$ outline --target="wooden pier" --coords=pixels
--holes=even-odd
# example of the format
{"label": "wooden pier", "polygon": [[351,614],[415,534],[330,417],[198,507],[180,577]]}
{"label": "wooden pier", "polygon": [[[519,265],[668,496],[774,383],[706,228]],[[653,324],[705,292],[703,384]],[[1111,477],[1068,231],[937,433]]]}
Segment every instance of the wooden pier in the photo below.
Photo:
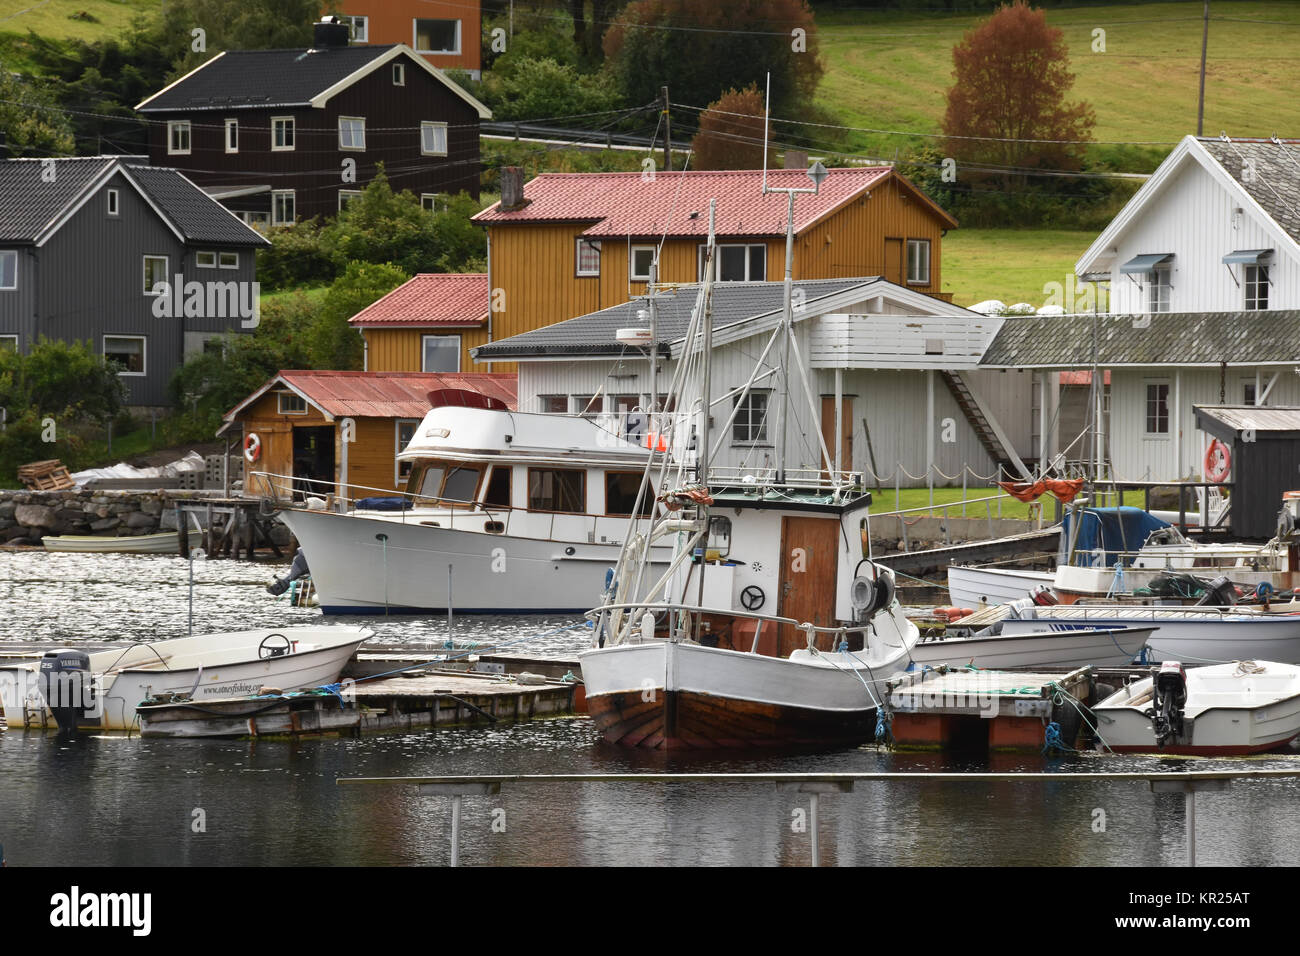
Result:
{"label": "wooden pier", "polygon": [[193,526],[203,530],[203,548],[208,557],[225,557],[239,559],[242,553],[248,560],[255,560],[255,553],[259,543],[272,550],[277,558],[285,555],[272,539],[271,529],[277,519],[263,511],[262,498],[235,497],[231,498],[210,498],[175,501],[180,556],[189,557],[189,537],[185,530]]}
{"label": "wooden pier", "polygon": [[530,683],[505,679],[497,675],[449,672],[426,673],[414,677],[397,676],[358,683],[350,689],[362,710],[361,733],[385,732],[460,725],[491,724],[570,715],[585,710],[585,697],[581,683],[550,680],[543,683]]}

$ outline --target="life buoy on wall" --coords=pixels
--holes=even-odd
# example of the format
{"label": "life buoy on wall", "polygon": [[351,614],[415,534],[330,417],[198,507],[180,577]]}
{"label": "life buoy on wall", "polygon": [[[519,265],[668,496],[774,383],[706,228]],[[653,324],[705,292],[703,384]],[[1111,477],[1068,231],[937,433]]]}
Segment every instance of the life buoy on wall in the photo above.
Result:
{"label": "life buoy on wall", "polygon": [[251,432],[246,435],[243,445],[243,453],[246,460],[251,463],[255,463],[260,458],[261,450],[261,443],[260,438],[255,432]]}
{"label": "life buoy on wall", "polygon": [[1207,450],[1204,462],[1204,468],[1206,479],[1221,484],[1227,477],[1231,468],[1231,453],[1229,447],[1223,442],[1215,438],[1210,444]]}

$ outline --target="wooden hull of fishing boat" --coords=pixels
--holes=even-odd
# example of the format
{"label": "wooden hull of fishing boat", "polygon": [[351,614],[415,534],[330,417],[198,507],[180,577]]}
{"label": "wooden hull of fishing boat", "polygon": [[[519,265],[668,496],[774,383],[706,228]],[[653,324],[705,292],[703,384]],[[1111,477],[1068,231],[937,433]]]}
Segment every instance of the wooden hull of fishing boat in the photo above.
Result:
{"label": "wooden hull of fishing boat", "polygon": [[1184,737],[1157,748],[1150,718],[1142,712],[1150,706],[1151,678],[1134,683],[1094,706],[1098,730],[1105,743],[1116,752],[1162,753],[1197,756],[1230,756],[1269,752],[1283,747],[1300,734],[1300,668],[1269,662],[1257,662],[1266,672],[1262,674],[1240,674],[1235,664],[1187,669],[1188,691]]}
{"label": "wooden hull of fishing boat", "polygon": [[811,655],[798,650],[788,659],[674,642],[656,641],[588,651],[581,658],[588,709],[607,740],[623,746],[656,749],[700,749],[799,746],[842,746],[860,743],[873,736],[876,701],[884,689],[884,681],[907,665],[905,648],[891,658],[875,661],[872,668],[849,666],[850,654]]}
{"label": "wooden hull of fishing boat", "polygon": [[948,586],[951,602],[958,607],[977,608],[983,605],[995,605],[1007,603],[1027,597],[1035,587],[1053,585],[1053,573],[1024,570],[950,566],[948,570]]}
{"label": "wooden hull of fishing boat", "polygon": [[[77,724],[84,729],[127,730],[135,726],[137,706],[148,696],[167,694],[190,694],[196,702],[255,694],[268,685],[287,691],[335,682],[347,662],[371,633],[368,629],[351,627],[307,627],[239,632],[173,639],[90,654],[90,668],[95,680],[95,707]],[[54,726],[52,714],[44,707],[35,681],[39,664],[4,671],[27,670],[25,675],[12,674],[13,686],[3,701],[7,726]],[[268,640],[271,647],[284,646],[277,636],[283,635],[295,646],[292,653],[262,659],[259,648]]]}
{"label": "wooden hull of fishing boat", "polygon": [[[599,603],[607,570],[617,564],[621,544],[588,542],[584,531],[580,540],[538,539],[423,525],[419,523],[319,511],[287,511],[280,514],[303,548],[323,614],[409,613],[445,613],[449,603],[456,613],[582,613]],[[664,548],[662,564],[652,563],[651,574],[665,566],[671,550]]]}
{"label": "wooden hull of fishing boat", "polygon": [[954,638],[919,642],[912,648],[911,658],[919,665],[946,663],[956,665],[972,664],[980,669],[1000,669],[1097,666],[1125,666],[1133,661],[1156,629],[1152,626],[1143,627],[1070,631],[1053,631],[1043,628],[1040,632],[986,637]]}
{"label": "wooden hull of fishing boat", "polygon": [[[96,553],[175,554],[179,553],[179,536],[175,531],[137,536],[81,536],[77,535],[49,536],[42,539],[42,544],[48,552]],[[192,548],[198,547],[202,539],[202,532],[193,529],[189,534],[189,543]]]}
{"label": "wooden hull of fishing boat", "polygon": [[606,740],[620,746],[657,750],[832,747],[858,745],[874,738],[875,707],[844,713],[722,698],[696,692],[660,692],[648,701],[641,691],[587,697],[590,714]]}
{"label": "wooden hull of fishing boat", "polygon": [[1174,660],[1189,665],[1244,660],[1265,660],[1300,665],[1300,615],[1246,615],[1203,610],[1156,607],[1092,606],[1073,605],[1053,608],[1035,608],[1036,618],[1025,620],[1005,620],[1002,625],[1003,634],[1027,633],[1047,627],[1055,631],[1152,626],[1159,628],[1148,640],[1149,659],[1157,661]]}

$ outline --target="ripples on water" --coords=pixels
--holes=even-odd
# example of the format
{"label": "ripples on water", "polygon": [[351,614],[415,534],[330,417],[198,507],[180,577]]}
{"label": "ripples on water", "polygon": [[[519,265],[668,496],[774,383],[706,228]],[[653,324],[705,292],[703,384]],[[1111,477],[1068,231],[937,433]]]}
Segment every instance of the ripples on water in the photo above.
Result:
{"label": "ripples on water", "polygon": [[[450,807],[444,798],[417,799],[413,787],[339,787],[339,777],[492,773],[771,771],[1125,770],[1296,767],[1291,757],[1204,761],[1084,755],[1053,761],[1033,755],[956,756],[849,750],[816,755],[663,755],[626,751],[604,744],[588,719],[565,719],[506,726],[304,742],[152,741],[105,736],[66,743],[49,734],[0,732],[0,834],[10,865],[273,865],[446,864]],[[1150,793],[1146,783],[870,782],[821,800],[822,861],[848,865],[1179,865],[1183,858],[1182,795]],[[560,864],[805,864],[809,834],[792,832],[795,809],[807,807],[807,798],[766,784],[506,784],[498,796],[465,799],[461,859],[467,865]],[[187,629],[187,563],[180,558],[0,553],[0,641],[72,642],[178,636]],[[1236,783],[1228,792],[1198,798],[1198,852],[1202,862],[1229,865],[1300,865],[1300,783]],[[291,608],[262,590],[274,571],[266,565],[195,561],[195,632],[317,622],[318,612]],[[455,624],[458,640],[502,640],[550,630],[573,618],[461,618]],[[397,643],[446,639],[446,620],[365,618],[385,640]],[[541,649],[573,653],[585,644],[580,629],[548,638]],[[204,811],[206,833],[191,832],[196,808]],[[492,831],[493,810],[504,810],[505,833]],[[1105,832],[1094,831],[1098,809],[1105,812]]]}

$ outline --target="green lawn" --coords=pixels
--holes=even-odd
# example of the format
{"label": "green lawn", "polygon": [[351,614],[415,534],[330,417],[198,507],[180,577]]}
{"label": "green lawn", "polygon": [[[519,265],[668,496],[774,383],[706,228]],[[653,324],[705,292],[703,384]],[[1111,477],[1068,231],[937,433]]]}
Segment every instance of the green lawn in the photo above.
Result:
{"label": "green lawn", "polygon": [[137,15],[162,9],[159,0],[0,0],[0,33],[25,35],[30,30],[44,37],[78,38],[90,41],[121,34]]}
{"label": "green lawn", "polygon": [[[968,503],[964,517],[984,518],[991,510],[993,518],[1029,518],[1029,505],[1005,495],[999,487],[981,488],[972,486],[966,490],[965,497]],[[873,497],[871,508],[873,516],[900,510],[927,508],[930,504],[930,491],[926,488],[903,488],[896,494],[894,488],[872,489]],[[934,488],[935,514],[942,514],[942,505],[963,501],[963,489],[957,488]],[[1127,491],[1124,495],[1124,504],[1141,508],[1145,504],[1142,491]],[[1042,497],[1044,517],[1050,521],[1054,513],[1055,500],[1048,496]],[[984,499],[994,495],[1001,495],[1000,501],[970,503],[973,499]],[[948,510],[949,517],[962,517],[963,513],[959,505]],[[1109,498],[1100,502],[1102,506],[1110,507],[1117,503]]]}
{"label": "green lawn", "polygon": [[[1048,10],[1048,23],[1064,30],[1075,78],[1074,97],[1091,102],[1097,113],[1096,140],[1173,142],[1196,129],[1202,2],[1183,3],[1144,3]],[[921,133],[938,133],[952,72],[951,48],[986,14],[930,17],[881,12],[824,11],[817,18],[826,70],[818,101],[844,125]],[[1204,131],[1208,135],[1263,136],[1300,133],[1300,97],[1295,96],[1296,44],[1300,39],[1300,2],[1215,2],[1211,8]],[[854,145],[887,158],[916,139],[879,133],[856,134]],[[1105,29],[1105,52],[1092,52],[1093,30]]]}
{"label": "green lawn", "polygon": [[1047,300],[1046,284],[1054,282],[1064,285],[1074,270],[1074,264],[1097,236],[1091,231],[1010,229],[958,229],[948,233],[942,240],[942,291],[954,293],[954,303],[968,306],[987,299],[999,299],[1009,305],[1025,301],[1040,308]]}

